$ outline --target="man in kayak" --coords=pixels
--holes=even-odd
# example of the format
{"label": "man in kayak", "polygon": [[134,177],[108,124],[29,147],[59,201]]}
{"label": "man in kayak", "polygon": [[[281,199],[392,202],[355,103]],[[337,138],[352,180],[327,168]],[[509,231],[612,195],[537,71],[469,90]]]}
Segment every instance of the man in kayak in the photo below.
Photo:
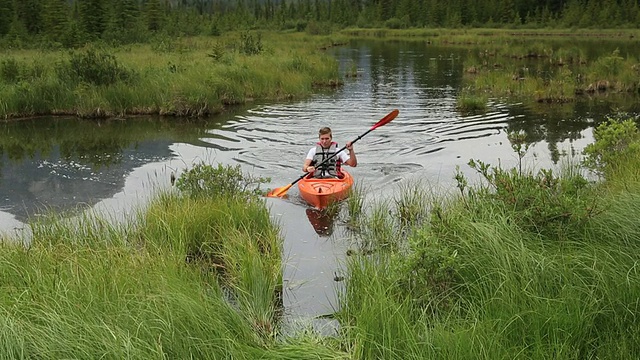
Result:
{"label": "man in kayak", "polygon": [[[341,178],[341,165],[345,164],[353,167],[357,167],[357,160],[353,145],[349,141],[346,146],[348,153],[343,150],[336,155],[332,157],[338,150],[337,143],[332,141],[332,130],[328,127],[324,127],[319,130],[319,140],[314,148],[310,149],[306,157],[303,167],[303,172],[313,173],[315,178]],[[331,157],[331,159],[323,163],[324,160]],[[315,164],[321,164],[317,169]]]}

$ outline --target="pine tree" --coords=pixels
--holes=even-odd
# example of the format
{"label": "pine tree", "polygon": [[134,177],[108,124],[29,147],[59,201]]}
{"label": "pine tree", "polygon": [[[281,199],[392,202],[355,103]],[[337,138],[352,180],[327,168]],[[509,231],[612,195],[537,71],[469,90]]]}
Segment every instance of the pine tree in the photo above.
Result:
{"label": "pine tree", "polygon": [[159,0],[148,0],[145,5],[145,12],[147,23],[147,29],[154,32],[160,30],[162,25],[163,18],[163,14],[161,9],[161,5]]}
{"label": "pine tree", "polygon": [[13,8],[12,0],[0,0],[0,37],[5,35],[9,32],[14,13]]}
{"label": "pine tree", "polygon": [[112,0],[107,12],[108,12],[108,16],[107,27],[105,31],[105,39],[114,40],[119,42],[130,43],[141,39],[142,35],[139,21],[137,20],[139,17],[140,11],[135,0]]}
{"label": "pine tree", "polygon": [[29,34],[39,34],[42,30],[42,9],[41,4],[39,0],[14,0],[14,9],[15,9],[18,21],[24,26]]}
{"label": "pine tree", "polygon": [[90,39],[95,39],[100,38],[105,29],[106,29],[107,17],[106,11],[103,0],[78,0],[80,13],[80,23],[84,31]]}
{"label": "pine tree", "polygon": [[43,6],[44,11],[43,16],[43,30],[47,37],[53,41],[62,42],[68,30],[70,9],[66,0],[45,0]]}

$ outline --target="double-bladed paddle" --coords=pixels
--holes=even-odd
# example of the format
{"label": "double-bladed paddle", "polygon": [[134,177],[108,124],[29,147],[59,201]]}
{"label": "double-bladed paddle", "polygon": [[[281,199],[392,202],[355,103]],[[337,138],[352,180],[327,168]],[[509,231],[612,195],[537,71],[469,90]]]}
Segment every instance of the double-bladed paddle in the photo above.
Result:
{"label": "double-bladed paddle", "polygon": [[[382,126],[392,121],[399,114],[399,110],[395,109],[389,113],[375,124],[371,128],[351,142],[353,144],[369,133],[377,128]],[[301,180],[309,174],[305,173],[291,183],[283,187],[273,189],[266,194],[267,197],[283,197],[292,186]],[[319,164],[315,167],[319,167],[323,164],[337,155],[337,154],[346,149],[346,145],[324,160]]]}

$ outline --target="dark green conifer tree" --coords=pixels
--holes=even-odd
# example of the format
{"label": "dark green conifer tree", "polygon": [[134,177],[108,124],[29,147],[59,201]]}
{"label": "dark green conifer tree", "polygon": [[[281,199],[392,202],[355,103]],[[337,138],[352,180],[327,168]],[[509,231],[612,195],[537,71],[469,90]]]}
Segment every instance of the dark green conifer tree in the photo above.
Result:
{"label": "dark green conifer tree", "polygon": [[44,0],[43,9],[43,31],[46,37],[53,41],[62,42],[67,34],[68,30],[70,11],[67,0]]}
{"label": "dark green conifer tree", "polygon": [[26,29],[29,34],[33,35],[41,33],[42,29],[42,8],[40,0],[16,0],[14,3],[14,7],[18,20]]}
{"label": "dark green conifer tree", "polygon": [[161,29],[164,16],[163,17],[162,7],[159,0],[147,0],[145,6],[145,14],[147,25],[147,29],[153,32],[159,31]]}
{"label": "dark green conifer tree", "polygon": [[9,32],[14,13],[12,0],[0,0],[0,37],[4,36]]}
{"label": "dark green conifer tree", "polygon": [[100,38],[107,27],[107,14],[104,2],[106,0],[78,0],[80,21],[83,30],[87,36],[88,39],[93,40]]}

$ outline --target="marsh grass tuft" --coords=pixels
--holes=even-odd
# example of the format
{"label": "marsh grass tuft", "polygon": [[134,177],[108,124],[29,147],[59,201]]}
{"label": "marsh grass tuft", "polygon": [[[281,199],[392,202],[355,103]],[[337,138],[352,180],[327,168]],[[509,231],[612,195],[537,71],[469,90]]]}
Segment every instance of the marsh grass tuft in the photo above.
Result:
{"label": "marsh grass tuft", "polygon": [[351,187],[349,196],[348,196],[346,201],[347,207],[347,218],[346,222],[348,227],[352,229],[357,229],[364,211],[365,199],[365,195],[367,191],[360,182]]}

